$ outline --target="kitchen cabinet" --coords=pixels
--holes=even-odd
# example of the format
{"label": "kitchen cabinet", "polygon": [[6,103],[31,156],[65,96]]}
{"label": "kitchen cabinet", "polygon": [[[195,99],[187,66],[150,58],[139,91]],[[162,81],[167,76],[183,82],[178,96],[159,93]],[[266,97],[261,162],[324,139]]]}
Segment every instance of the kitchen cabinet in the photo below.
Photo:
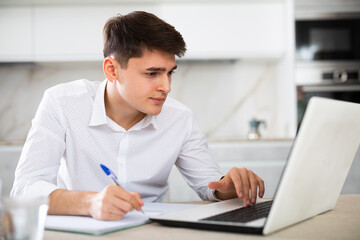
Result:
{"label": "kitchen cabinet", "polygon": [[11,7],[0,8],[0,34],[2,35],[0,47],[0,61],[4,62],[10,59],[21,61],[101,61],[103,44],[102,33],[103,26],[108,18],[119,13],[124,14],[136,10],[142,10],[154,13],[171,24],[181,32],[187,44],[188,51],[184,59],[206,60],[251,58],[258,59],[280,59],[287,50],[285,42],[286,28],[285,24],[287,20],[285,12],[287,8],[286,0],[273,0],[271,1],[231,1],[223,3],[184,2],[149,1],[144,3],[110,2],[103,4],[94,2],[87,4],[34,4],[33,6]]}
{"label": "kitchen cabinet", "polygon": [[96,6],[39,6],[34,9],[35,18],[34,23],[35,27],[34,31],[35,39],[35,61],[57,61],[98,60],[102,60],[102,28],[107,19],[107,16],[111,16],[115,13],[115,9],[112,11],[105,11],[111,9],[100,9]]}
{"label": "kitchen cabinet", "polygon": [[33,53],[32,48],[33,41],[32,26],[32,7],[1,7],[0,10],[0,62],[9,62],[21,60],[22,61],[28,61],[32,60]]}
{"label": "kitchen cabinet", "polygon": [[229,59],[254,58],[277,59],[281,57],[285,50],[285,6],[284,1],[250,1],[248,2],[240,1],[238,2],[215,3],[203,4],[200,3],[188,4],[181,3],[164,5],[161,9],[161,17],[166,21],[176,27],[182,34],[187,44],[188,51],[185,58],[198,59]]}
{"label": "kitchen cabinet", "polygon": [[[35,61],[101,61],[103,58],[102,52],[103,48],[102,30],[105,23],[110,17],[115,16],[119,13],[126,13],[138,9],[133,5],[73,5],[66,5],[62,6],[38,6],[34,8],[35,21]],[[151,11],[154,9],[147,9]]]}

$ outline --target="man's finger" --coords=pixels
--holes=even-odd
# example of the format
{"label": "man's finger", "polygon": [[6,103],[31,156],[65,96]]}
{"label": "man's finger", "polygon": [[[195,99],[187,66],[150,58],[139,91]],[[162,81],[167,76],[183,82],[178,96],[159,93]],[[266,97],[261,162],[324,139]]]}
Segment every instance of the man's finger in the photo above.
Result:
{"label": "man's finger", "polygon": [[264,195],[265,189],[264,181],[259,177],[255,174],[254,174],[256,179],[259,186],[259,196],[261,199]]}
{"label": "man's finger", "polygon": [[119,208],[125,212],[126,212],[126,213],[131,211],[135,209],[135,208],[132,203],[129,202],[124,200],[120,200],[116,202],[116,207]]}
{"label": "man's finger", "polygon": [[123,216],[127,213],[122,214],[118,214],[110,212],[105,216],[104,215],[104,219],[100,219],[103,220],[108,221],[119,220],[123,218]]}
{"label": "man's finger", "polygon": [[217,189],[221,188],[221,184],[222,185],[219,181],[214,181],[216,182],[210,182],[208,185],[208,186],[210,189],[219,190]]}
{"label": "man's finger", "polygon": [[140,211],[142,210],[141,208],[144,204],[139,193],[134,192],[130,193],[135,197],[136,201],[139,203],[140,207],[136,208],[139,212]]}
{"label": "man's finger", "polygon": [[257,193],[257,189],[258,183],[257,185],[257,180],[254,173],[250,170],[248,172],[249,179],[251,190],[251,203],[254,204],[256,203]]}
{"label": "man's finger", "polygon": [[232,181],[234,185],[237,195],[239,198],[243,198],[244,196],[243,182],[237,169],[235,168],[233,168],[229,173]]}
{"label": "man's finger", "polygon": [[[142,201],[138,201],[138,200],[133,194],[128,192],[122,188],[121,187],[117,187],[115,193],[114,192],[115,197],[119,200],[119,203],[124,202],[128,203],[129,205],[123,204],[122,205],[121,209],[122,209],[127,212],[132,211],[130,210],[137,209],[137,210],[141,209],[142,204],[141,206]],[[119,204],[118,206],[120,206]],[[130,205],[130,207],[128,206]]]}
{"label": "man's finger", "polygon": [[141,208],[141,202],[139,202],[137,198],[132,194],[128,192],[122,196],[123,199],[131,205],[133,209],[136,208],[134,209],[140,210]]}
{"label": "man's finger", "polygon": [[249,197],[249,185],[248,172],[247,174],[248,170],[246,168],[242,168],[241,170],[240,168],[240,174],[242,182],[243,188],[244,201],[247,206],[251,205],[250,204]]}
{"label": "man's finger", "polygon": [[[119,208],[117,204],[113,204],[109,206],[108,205],[107,213],[110,215],[121,217],[124,216],[127,212],[120,208]],[[121,219],[120,217],[119,219]]]}
{"label": "man's finger", "polygon": [[103,205],[102,206],[99,210],[99,214],[93,217],[100,220],[119,220],[127,213],[124,211],[116,205],[118,203],[116,202],[108,202],[107,204]]}

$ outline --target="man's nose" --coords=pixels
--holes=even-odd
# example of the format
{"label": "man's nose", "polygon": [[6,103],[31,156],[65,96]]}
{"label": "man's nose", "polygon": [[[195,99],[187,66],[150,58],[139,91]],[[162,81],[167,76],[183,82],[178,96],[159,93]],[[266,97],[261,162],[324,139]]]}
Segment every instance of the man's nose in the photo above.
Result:
{"label": "man's nose", "polygon": [[171,76],[166,76],[168,75],[161,77],[160,83],[158,89],[158,90],[163,92],[167,94],[168,93],[171,91]]}

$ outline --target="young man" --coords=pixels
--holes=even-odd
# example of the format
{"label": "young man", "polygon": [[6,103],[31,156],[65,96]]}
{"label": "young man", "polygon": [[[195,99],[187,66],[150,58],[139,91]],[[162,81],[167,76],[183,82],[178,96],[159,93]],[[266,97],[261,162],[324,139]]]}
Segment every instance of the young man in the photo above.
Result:
{"label": "young man", "polygon": [[[171,26],[150,13],[142,12],[133,12],[127,15],[111,18],[104,27],[104,56],[103,69],[107,80],[99,83],[82,80],[58,85],[46,91],[34,119],[17,168],[12,195],[48,195],[50,199],[49,214],[89,215],[97,219],[110,220],[120,219],[128,212],[134,209],[140,210],[144,201],[162,201],[168,189],[167,179],[174,163],[185,178],[187,182],[203,200],[218,200],[238,197],[243,199],[247,205],[255,203],[258,190],[261,198],[264,193],[264,181],[250,170],[233,168],[224,176],[210,155],[205,137],[200,131],[191,111],[179,102],[167,97],[171,89],[171,76],[176,68],[175,55],[182,57],[186,50],[184,41],[180,33]],[[104,164],[114,171],[118,177],[122,187],[113,185],[111,181],[101,170],[100,164]]]}

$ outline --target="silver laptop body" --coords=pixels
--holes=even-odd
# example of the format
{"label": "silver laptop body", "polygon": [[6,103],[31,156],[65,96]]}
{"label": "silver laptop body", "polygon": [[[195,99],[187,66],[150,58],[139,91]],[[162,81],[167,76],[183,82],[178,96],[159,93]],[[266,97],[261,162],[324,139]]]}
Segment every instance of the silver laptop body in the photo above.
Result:
{"label": "silver laptop body", "polygon": [[[265,235],[294,224],[334,208],[354,158],[360,158],[360,104],[346,102],[316,97],[312,97],[309,103],[302,123],[290,154],[269,213],[267,217],[245,223],[231,222],[207,221],[202,219],[244,206],[242,199],[233,199],[200,206],[173,213],[152,217],[151,220],[167,225],[214,230],[261,234]],[[259,198],[257,203],[265,201]]]}

